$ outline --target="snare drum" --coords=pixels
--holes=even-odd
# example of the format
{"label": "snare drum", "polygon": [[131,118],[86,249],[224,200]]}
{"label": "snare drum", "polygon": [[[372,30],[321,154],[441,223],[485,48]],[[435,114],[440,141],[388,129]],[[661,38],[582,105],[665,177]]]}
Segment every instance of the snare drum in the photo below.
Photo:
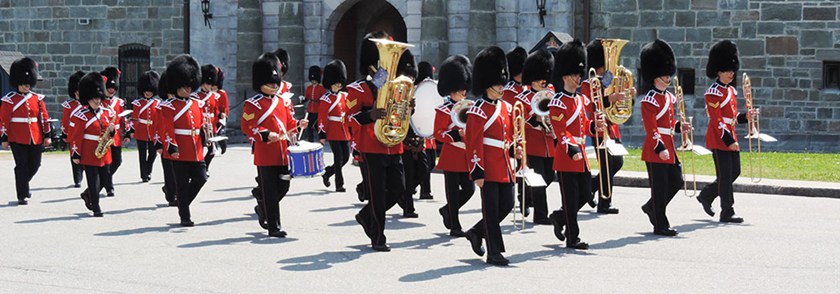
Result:
{"label": "snare drum", "polygon": [[323,156],[323,147],[321,144],[304,141],[299,141],[297,146],[289,146],[290,171],[292,178],[301,177],[314,177],[324,175],[325,167]]}

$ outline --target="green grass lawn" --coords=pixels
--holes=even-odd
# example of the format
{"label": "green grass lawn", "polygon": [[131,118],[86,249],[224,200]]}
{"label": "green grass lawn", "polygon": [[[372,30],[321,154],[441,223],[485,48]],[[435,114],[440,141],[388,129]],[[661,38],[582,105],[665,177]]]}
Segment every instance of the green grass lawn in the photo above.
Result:
{"label": "green grass lawn", "polygon": [[[840,154],[801,153],[762,152],[763,178],[770,179],[780,179],[836,182],[840,181]],[[641,159],[641,149],[629,149],[629,155],[625,156],[623,170],[645,172],[646,168],[644,163]],[[715,169],[712,155],[702,156],[694,155],[694,163],[697,175],[715,175]],[[751,177],[749,163],[750,153],[741,151],[741,178]],[[687,153],[678,155],[687,173],[691,171],[689,159],[691,155]],[[753,158],[753,169],[757,174],[757,154]],[[596,160],[591,160],[592,169],[598,169]]]}

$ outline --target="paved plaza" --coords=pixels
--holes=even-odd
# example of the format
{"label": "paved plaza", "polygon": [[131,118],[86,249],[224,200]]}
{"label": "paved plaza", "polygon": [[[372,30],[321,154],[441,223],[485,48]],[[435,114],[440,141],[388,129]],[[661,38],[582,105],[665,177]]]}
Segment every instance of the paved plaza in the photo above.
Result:
{"label": "paved plaza", "polygon": [[[622,210],[619,215],[600,216],[587,206],[580,212],[582,239],[591,245],[590,251],[570,251],[552,235],[552,226],[528,226],[523,230],[514,229],[509,218],[502,226],[510,267],[491,267],[471,251],[468,240],[449,238],[437,210],[444,202],[443,174],[432,174],[434,200],[416,200],[419,219],[404,219],[398,205],[389,211],[386,232],[392,252],[373,252],[362,230],[352,217],[362,206],[352,189],[360,178],[357,166],[345,166],[348,193],[333,193],[319,179],[295,179],[281,206],[282,223],[289,236],[284,239],[270,238],[257,224],[250,193],[256,172],[247,147],[235,147],[213,161],[210,180],[192,205],[194,228],[178,227],[177,208],[167,207],[161,192],[162,176],[159,160],[150,183],[140,183],[136,151],[124,151],[124,163],[116,175],[116,197],[101,199],[104,218],[92,218],[78,195],[83,188],[73,188],[67,154],[47,154],[33,184],[33,195],[28,206],[17,206],[14,194],[13,162],[8,151],[0,155],[0,293],[62,293],[95,292],[144,293],[436,293],[451,292],[534,293],[705,293],[716,292],[745,293],[835,292],[840,279],[840,200],[759,194],[736,194],[736,209],[747,221],[743,224],[721,224],[704,214],[697,201],[678,194],[667,211],[679,237],[655,237],[645,216],[639,208],[649,195],[649,189],[616,187],[614,205]],[[470,226],[481,217],[478,192],[463,209],[462,224]],[[554,210],[561,204],[557,183],[549,187],[549,205]],[[333,162],[328,152],[326,162]]]}

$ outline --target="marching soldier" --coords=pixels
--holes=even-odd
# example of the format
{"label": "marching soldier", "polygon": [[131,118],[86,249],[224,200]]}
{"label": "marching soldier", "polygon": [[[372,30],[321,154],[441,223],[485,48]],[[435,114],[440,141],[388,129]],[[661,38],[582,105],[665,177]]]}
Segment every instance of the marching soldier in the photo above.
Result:
{"label": "marching soldier", "polygon": [[[405,189],[402,197],[398,204],[403,210],[403,217],[410,218],[417,218],[413,195],[416,194],[416,189],[421,183],[424,176],[428,170],[427,166],[428,162],[425,150],[425,140],[417,136],[414,132],[413,128],[409,128],[404,142],[405,152],[402,153],[402,160],[403,164]],[[413,56],[410,50],[405,50],[401,56],[397,69],[397,76],[403,76],[407,77],[416,85],[417,70]]]}
{"label": "marching soldier", "polygon": [[170,102],[161,103],[161,122],[165,139],[164,150],[171,157],[176,184],[180,225],[186,227],[191,227],[195,224],[191,219],[190,205],[206,182],[207,178],[206,165],[204,161],[204,145],[201,128],[204,122],[200,101],[192,93],[198,89],[201,81],[201,72],[197,61],[189,55],[184,54],[178,56],[169,63],[166,70],[166,80],[167,86],[175,95],[175,99]]}
{"label": "marching soldier", "polygon": [[[431,193],[431,185],[430,181],[431,177],[431,173],[434,169],[437,157],[437,146],[435,138],[429,137],[430,138],[425,138],[424,143],[425,156],[427,161],[426,164],[427,170],[425,171],[420,179],[420,194],[419,199],[424,200],[429,200],[433,199],[433,195]],[[422,61],[417,64],[418,77],[415,80],[415,86],[419,84],[427,79],[432,80],[434,79],[433,75],[435,71],[434,67],[427,61]]]}
{"label": "marching soldier", "polygon": [[[325,186],[330,187],[329,178],[335,174],[336,192],[345,192],[343,172],[343,167],[349,160],[350,153],[349,146],[350,135],[347,122],[347,92],[343,91],[347,78],[346,67],[341,60],[336,59],[325,65],[323,81],[330,91],[321,96],[314,117],[318,119],[318,129],[319,139],[322,145],[328,142],[333,154],[334,164],[325,168],[325,173],[322,177]],[[318,84],[314,83],[310,87]]]}
{"label": "marching soldier", "polygon": [[282,238],[286,236],[286,232],[281,230],[279,216],[279,203],[289,190],[291,177],[290,177],[288,153],[288,138],[295,135],[299,129],[305,129],[309,123],[305,120],[301,120],[298,128],[298,122],[284,105],[282,99],[277,96],[278,90],[282,82],[281,68],[283,64],[271,53],[266,53],[259,57],[252,66],[252,88],[260,93],[246,100],[243,112],[241,127],[243,132],[250,137],[253,144],[254,163],[258,169],[260,194],[263,198],[258,200],[258,205],[256,209],[261,225],[265,221],[269,236]]}
{"label": "marching soldier", "polygon": [[[310,66],[308,77],[310,83],[305,90],[305,98],[308,102],[307,111],[309,115],[308,119],[314,121],[320,121],[319,117],[320,101],[322,97],[329,91],[321,84],[322,76],[321,68],[317,66]],[[309,140],[314,142],[319,130],[315,128],[320,126],[320,124],[316,126],[314,125],[307,131],[309,134]],[[331,85],[326,85],[326,87],[331,87]]]}
{"label": "marching soldier", "polygon": [[122,161],[122,157],[121,153],[123,143],[127,144],[129,139],[127,137],[124,142],[122,133],[120,128],[126,125],[124,117],[118,117],[125,109],[125,101],[121,98],[116,96],[116,92],[119,88],[120,70],[114,67],[106,67],[100,74],[106,78],[106,97],[102,102],[102,106],[113,110],[112,112],[115,126],[117,130],[114,137],[114,143],[111,147],[111,156],[112,160],[107,167],[110,175],[104,185],[108,197],[114,197],[113,176],[121,165]]}
{"label": "marching soldier", "polygon": [[111,151],[110,146],[103,146],[101,140],[108,136],[113,138],[119,130],[116,123],[116,116],[111,109],[100,106],[106,94],[106,87],[101,74],[96,72],[92,72],[85,75],[78,83],[80,101],[85,107],[74,113],[70,122],[75,125],[71,130],[69,137],[72,162],[82,166],[85,171],[88,187],[81,195],[86,207],[93,212],[93,217],[102,217],[103,215],[99,202],[99,191],[103,188],[102,184],[107,182],[110,175],[107,166],[111,159]]}
{"label": "marching soldier", "polygon": [[154,132],[153,139],[153,143],[156,150],[161,156],[161,162],[164,178],[164,184],[162,188],[167,202],[170,207],[178,206],[176,193],[178,192],[174,168],[173,159],[169,153],[163,151],[163,147],[166,140],[164,126],[163,122],[165,118],[163,116],[162,105],[171,105],[175,98],[172,89],[168,87],[166,71],[160,75],[158,83],[158,92],[162,99],[155,107],[155,115],[152,126]]}
{"label": "marching soldier", "polygon": [[434,134],[435,138],[443,144],[437,168],[444,172],[446,204],[439,209],[445,227],[450,230],[449,235],[453,237],[465,237],[459,218],[459,211],[474,194],[475,186],[469,177],[464,139],[466,134],[463,129],[455,125],[452,120],[451,111],[455,104],[465,99],[471,85],[471,65],[469,59],[461,54],[446,59],[440,67],[439,80],[437,88],[440,95],[446,97],[444,103],[436,108]]}
{"label": "marching soldier", "polygon": [[37,83],[38,76],[38,64],[29,57],[24,57],[13,62],[9,70],[10,84],[15,90],[5,95],[0,101],[0,141],[3,149],[11,149],[15,162],[14,168],[18,205],[27,205],[31,196],[29,183],[37,172],[41,163],[41,156],[45,145],[51,145],[50,133],[52,132],[49,122],[49,115],[43,100],[45,96],[30,91]]}
{"label": "marching soldier", "polygon": [[[581,83],[581,76],[585,74],[586,52],[582,44],[578,39],[561,46],[555,54],[553,84],[560,86],[557,93],[549,103],[549,113],[551,125],[558,142],[555,148],[555,156],[553,168],[557,173],[559,181],[562,200],[562,208],[551,213],[550,218],[554,226],[554,234],[561,241],[565,240],[567,248],[579,249],[584,250],[590,246],[579,238],[580,230],[577,217],[579,211],[593,196],[590,190],[591,186],[591,172],[586,153],[585,136],[592,134],[599,123],[586,117],[584,103],[588,98],[576,92]],[[563,226],[567,227],[564,235]],[[595,118],[602,123],[601,118]]]}
{"label": "marching soldier", "polygon": [[516,47],[511,51],[506,54],[507,64],[509,72],[509,81],[504,86],[504,93],[502,99],[512,105],[516,102],[515,97],[524,91],[527,85],[522,83],[522,72],[524,63],[528,55],[524,48],[520,47]]}
{"label": "marching soldier", "polygon": [[[512,105],[502,100],[504,85],[508,77],[508,67],[504,52],[500,48],[493,46],[484,49],[476,55],[473,76],[472,93],[478,97],[475,103],[467,112],[466,131],[466,150],[471,178],[481,190],[483,218],[464,234],[470,242],[473,252],[480,256],[484,256],[485,250],[481,247],[482,239],[485,239],[488,253],[487,264],[505,266],[510,262],[502,254],[505,249],[500,227],[500,223],[510,212],[514,204],[513,193],[515,177],[513,167],[510,163],[509,150],[513,144],[513,124],[511,116]],[[516,151],[517,158],[521,156],[521,150]]]}
{"label": "marching soldier", "polygon": [[758,114],[758,110],[751,110],[745,113],[739,113],[737,106],[737,93],[735,86],[739,64],[737,46],[729,40],[724,40],[713,45],[710,51],[706,72],[707,76],[715,81],[706,92],[706,109],[710,119],[706,136],[706,147],[712,151],[716,170],[716,180],[703,188],[697,198],[708,215],[713,217],[715,213],[711,206],[714,199],[720,196],[720,205],[721,209],[720,222],[743,223],[743,218],[735,215],[733,184],[740,174],[740,149],[736,132],[736,124],[746,123]]}
{"label": "marching soldier", "polygon": [[667,43],[658,39],[653,42],[647,44],[641,49],[640,60],[642,76],[642,83],[647,93],[641,103],[642,119],[646,134],[643,145],[642,158],[646,163],[651,190],[651,199],[641,207],[654,228],[653,234],[665,236],[675,236],[679,233],[672,229],[666,215],[666,206],[683,187],[683,181],[681,167],[674,145],[674,136],[677,131],[691,126],[681,126],[674,114],[674,105],[677,99],[673,94],[667,91],[667,87],[676,71],[676,65],[673,51]]}
{"label": "marching soldier", "polygon": [[152,170],[157,154],[154,145],[154,119],[157,115],[157,107],[161,100],[157,96],[158,92],[159,74],[154,71],[148,71],[139,76],[137,89],[142,95],[139,99],[135,99],[132,103],[133,110],[126,135],[130,136],[136,140],[139,154],[140,174],[142,182],[149,182],[151,178]]}
{"label": "marching soldier", "polygon": [[[213,86],[213,91],[217,93],[217,106],[218,114],[215,119],[217,130],[217,136],[224,136],[226,132],[226,122],[229,115],[229,99],[227,93],[223,88],[224,78],[224,71],[219,66],[218,71],[218,77],[217,84]],[[227,140],[222,140],[217,142],[220,148],[221,154],[226,153],[227,144]]]}
{"label": "marching soldier", "polygon": [[[516,96],[516,100],[523,104],[524,113],[527,123],[525,129],[525,139],[527,143],[526,153],[529,166],[542,176],[548,186],[556,179],[553,167],[553,159],[555,155],[555,140],[549,124],[532,110],[532,100],[537,92],[549,89],[548,81],[550,81],[554,64],[553,54],[545,50],[539,50],[528,56],[523,66],[522,81],[525,86],[523,92]],[[548,217],[548,209],[546,191],[547,187],[525,187],[525,199],[531,200],[527,204],[532,204],[534,208],[534,224],[550,225],[551,221]]]}
{"label": "marching soldier", "polygon": [[[83,71],[77,71],[68,78],[68,95],[70,98],[62,103],[62,114],[61,125],[62,131],[61,138],[67,142],[69,134],[72,128],[70,122],[72,115],[84,107],[78,100],[78,83],[85,74]],[[84,169],[79,165],[73,162],[71,157],[71,165],[74,183],[74,187],[80,187],[83,177]]]}
{"label": "marching soldier", "polygon": [[[211,64],[206,64],[201,67],[201,71],[202,83],[196,95],[201,102],[203,115],[205,122],[204,128],[210,129],[210,136],[214,136],[218,130],[218,108],[217,103],[219,94],[214,91],[214,87],[216,87],[218,83],[219,68]],[[215,156],[215,143],[208,141],[206,155],[205,153],[204,160],[209,172],[209,166],[212,160]],[[206,141],[211,138],[205,138]]]}

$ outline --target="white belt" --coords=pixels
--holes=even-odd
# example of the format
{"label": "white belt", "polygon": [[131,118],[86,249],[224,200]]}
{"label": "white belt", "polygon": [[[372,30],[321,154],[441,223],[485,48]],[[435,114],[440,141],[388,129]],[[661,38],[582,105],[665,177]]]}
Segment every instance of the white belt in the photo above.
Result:
{"label": "white belt", "polygon": [[573,139],[576,144],[584,144],[584,139],[585,138],[581,137],[572,136]]}
{"label": "white belt", "polygon": [[498,148],[503,149],[507,149],[506,146],[505,142],[500,140],[489,138],[483,138],[483,144],[489,146]]}
{"label": "white belt", "polygon": [[737,121],[736,120],[731,118],[723,117],[723,119],[724,123],[729,124],[733,124]]}
{"label": "white belt", "polygon": [[26,118],[18,117],[14,117],[10,119],[10,122],[19,123],[35,123],[39,120],[36,118]]}
{"label": "white belt", "polygon": [[672,135],[672,130],[670,128],[666,128],[658,127],[657,129],[660,134],[665,135]]}
{"label": "white belt", "polygon": [[200,130],[182,129],[175,129],[174,132],[175,135],[196,136],[200,134]]}
{"label": "white belt", "polygon": [[83,138],[87,140],[97,141],[99,140],[99,136],[94,135],[90,134],[85,134],[84,133]]}
{"label": "white belt", "polygon": [[328,116],[328,120],[330,121],[339,122],[343,122],[343,117],[337,116]]}
{"label": "white belt", "polygon": [[211,113],[204,113],[204,116],[207,117],[211,118],[215,117],[215,114]]}
{"label": "white belt", "polygon": [[150,120],[142,119],[138,119],[138,121],[139,123],[148,125],[152,123],[152,121]]}

